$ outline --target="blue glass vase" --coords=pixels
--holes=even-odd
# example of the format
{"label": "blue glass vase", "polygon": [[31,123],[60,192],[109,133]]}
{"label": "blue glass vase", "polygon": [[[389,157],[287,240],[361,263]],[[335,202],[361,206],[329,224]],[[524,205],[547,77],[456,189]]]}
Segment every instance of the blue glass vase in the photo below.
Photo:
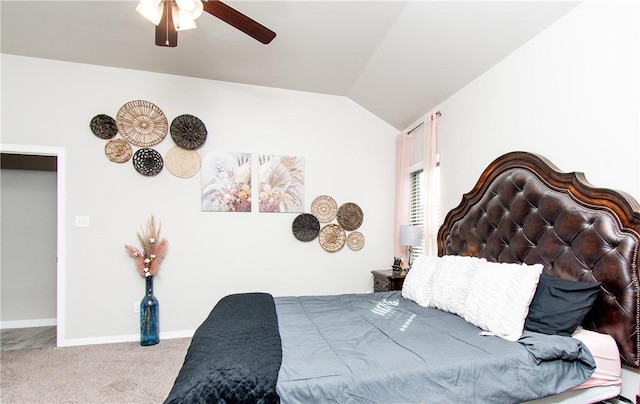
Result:
{"label": "blue glass vase", "polygon": [[158,301],[153,294],[153,276],[145,277],[146,294],[140,304],[140,345],[145,346],[154,345],[159,343],[159,305]]}

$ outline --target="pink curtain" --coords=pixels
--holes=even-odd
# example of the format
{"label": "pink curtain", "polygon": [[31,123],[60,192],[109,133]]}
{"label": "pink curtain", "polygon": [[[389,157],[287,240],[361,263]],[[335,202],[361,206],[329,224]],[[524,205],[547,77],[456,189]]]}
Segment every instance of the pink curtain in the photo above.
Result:
{"label": "pink curtain", "polygon": [[424,255],[437,256],[437,233],[440,225],[438,221],[439,203],[439,185],[436,177],[437,153],[437,122],[440,112],[431,112],[426,116],[425,123],[427,125],[424,137],[423,153],[424,191]]}
{"label": "pink curtain", "polygon": [[409,201],[410,191],[410,183],[409,168],[412,162],[415,137],[405,131],[397,135],[396,142],[396,207],[394,229],[394,257],[404,257],[404,246],[399,245],[399,229],[400,225],[407,224],[408,220]]}

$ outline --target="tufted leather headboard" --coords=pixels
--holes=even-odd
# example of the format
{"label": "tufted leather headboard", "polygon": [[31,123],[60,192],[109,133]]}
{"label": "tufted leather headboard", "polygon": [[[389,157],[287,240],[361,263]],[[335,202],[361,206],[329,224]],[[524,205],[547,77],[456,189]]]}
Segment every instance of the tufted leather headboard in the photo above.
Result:
{"label": "tufted leather headboard", "polygon": [[547,273],[566,279],[598,281],[602,283],[602,289],[592,309],[583,322],[582,327],[611,335],[617,342],[623,363],[640,369],[640,291],[637,262],[640,239],[640,205],[630,196],[622,192],[592,187],[581,173],[562,173],[551,163],[541,156],[524,152],[512,152],[499,157],[486,168],[474,188],[462,197],[461,203],[448,213],[438,233],[438,255],[459,255],[483,257],[489,261],[532,264],[537,263],[543,264]]}

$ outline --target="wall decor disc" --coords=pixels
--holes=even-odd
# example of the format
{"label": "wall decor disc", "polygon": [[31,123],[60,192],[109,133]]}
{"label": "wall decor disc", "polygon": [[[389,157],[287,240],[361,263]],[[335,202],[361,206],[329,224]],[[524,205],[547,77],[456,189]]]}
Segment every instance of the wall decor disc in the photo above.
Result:
{"label": "wall decor disc", "polygon": [[292,231],[294,235],[298,240],[306,242],[311,241],[317,237],[319,233],[320,229],[320,223],[317,218],[313,215],[308,213],[302,213],[295,218],[292,224]]}
{"label": "wall decor disc", "polygon": [[205,143],[207,136],[207,130],[203,122],[198,118],[192,115],[184,114],[175,118],[172,122],[170,128],[171,137],[177,145],[185,149],[193,150],[199,148]]}
{"label": "wall decor disc", "polygon": [[336,217],[337,209],[337,204],[335,200],[331,197],[326,195],[321,195],[314,199],[311,204],[311,213],[322,223],[326,223],[332,221]]}
{"label": "wall decor disc", "polygon": [[95,116],[94,116],[90,122],[90,127],[93,134],[102,139],[111,139],[116,136],[118,130],[116,125],[116,121],[111,117],[105,114],[100,114]]}
{"label": "wall decor disc", "polygon": [[363,213],[361,209],[358,205],[354,203],[349,202],[340,206],[339,210],[338,208],[337,219],[338,223],[347,231],[352,231],[358,229],[361,225],[363,221]]}
{"label": "wall decor disc", "polygon": [[162,170],[164,163],[162,157],[159,152],[153,149],[149,148],[142,148],[135,152],[133,159],[133,164],[135,169],[141,174],[147,176],[153,176],[158,174]]}
{"label": "wall decor disc", "polygon": [[189,178],[195,175],[200,170],[201,164],[201,159],[199,153],[194,150],[187,150],[177,146],[173,146],[167,153],[165,156],[165,162],[167,170],[176,177],[183,178]]}
{"label": "wall decor disc", "polygon": [[349,248],[354,251],[358,251],[359,250],[364,246],[365,240],[363,234],[357,231],[356,231],[349,233],[347,236],[346,243]]}
{"label": "wall decor disc", "polygon": [[109,160],[113,162],[119,163],[123,163],[128,161],[132,156],[132,149],[128,142],[122,139],[112,139],[107,142],[105,146],[105,153]]}
{"label": "wall decor disc", "polygon": [[318,236],[320,244],[322,248],[329,252],[336,252],[342,249],[345,243],[346,234],[343,228],[336,224],[328,224],[321,228]]}
{"label": "wall decor disc", "polygon": [[166,137],[168,129],[167,119],[162,111],[155,105],[147,101],[139,100],[135,100],[127,103],[122,106],[117,113],[116,118],[116,125],[122,136],[125,139],[135,146],[143,147],[147,147],[155,145],[159,143]]}

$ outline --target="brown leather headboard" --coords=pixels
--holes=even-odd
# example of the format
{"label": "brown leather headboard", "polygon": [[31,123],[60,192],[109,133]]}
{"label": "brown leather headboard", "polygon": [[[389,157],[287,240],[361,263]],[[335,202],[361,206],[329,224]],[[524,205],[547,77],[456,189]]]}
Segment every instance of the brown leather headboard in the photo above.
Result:
{"label": "brown leather headboard", "polygon": [[602,289],[592,309],[583,322],[582,327],[611,335],[618,344],[623,363],[638,368],[640,364],[640,292],[637,263],[637,258],[640,239],[640,204],[623,192],[591,187],[581,173],[562,173],[544,157],[524,152],[512,152],[499,157],[484,171],[474,188],[462,197],[461,203],[448,213],[438,234],[438,255],[459,255],[483,257],[489,261],[534,264],[543,264],[546,272],[559,277],[574,280],[595,280],[602,283]]}

